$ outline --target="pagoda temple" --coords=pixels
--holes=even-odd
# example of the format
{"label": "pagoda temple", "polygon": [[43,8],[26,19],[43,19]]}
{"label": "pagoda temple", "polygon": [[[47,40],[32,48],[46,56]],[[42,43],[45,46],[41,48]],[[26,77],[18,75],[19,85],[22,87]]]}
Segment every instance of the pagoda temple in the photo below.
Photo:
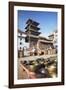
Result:
{"label": "pagoda temple", "polygon": [[30,48],[32,48],[32,47],[36,49],[37,46],[38,36],[42,33],[38,31],[40,30],[39,26],[39,23],[30,19],[28,19],[26,23],[28,25],[25,27],[26,31],[25,31],[27,34],[26,41],[30,43]]}

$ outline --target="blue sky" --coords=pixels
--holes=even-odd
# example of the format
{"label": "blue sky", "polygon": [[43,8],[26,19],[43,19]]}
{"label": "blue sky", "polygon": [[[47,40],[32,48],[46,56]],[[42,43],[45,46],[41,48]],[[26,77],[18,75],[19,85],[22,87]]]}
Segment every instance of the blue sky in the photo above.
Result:
{"label": "blue sky", "polygon": [[52,32],[57,29],[57,12],[53,12],[43,11],[28,11],[24,10],[26,11],[20,10],[18,10],[18,29],[23,30],[21,31],[25,31],[26,22],[29,18],[34,20],[35,21],[39,22],[40,23],[39,28],[40,26],[40,32],[43,34],[41,35],[47,36]]}

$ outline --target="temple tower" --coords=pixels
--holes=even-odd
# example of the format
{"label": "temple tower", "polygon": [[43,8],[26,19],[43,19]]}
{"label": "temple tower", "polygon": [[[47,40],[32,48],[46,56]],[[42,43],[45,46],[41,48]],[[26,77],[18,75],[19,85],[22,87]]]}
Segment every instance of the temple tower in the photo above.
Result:
{"label": "temple tower", "polygon": [[36,50],[37,46],[37,43],[39,36],[41,32],[39,32],[40,28],[38,27],[39,25],[39,23],[35,21],[31,20],[33,19],[28,19],[26,23],[27,24],[25,28],[27,30],[25,31],[27,34],[26,41],[30,43],[30,48],[35,48]]}

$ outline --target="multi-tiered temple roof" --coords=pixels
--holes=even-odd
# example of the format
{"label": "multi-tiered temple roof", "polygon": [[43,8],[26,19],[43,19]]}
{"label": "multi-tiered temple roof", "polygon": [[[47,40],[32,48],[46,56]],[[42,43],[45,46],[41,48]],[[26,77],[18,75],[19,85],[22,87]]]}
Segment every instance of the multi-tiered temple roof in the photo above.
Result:
{"label": "multi-tiered temple roof", "polygon": [[42,32],[39,32],[40,28],[38,27],[39,23],[30,19],[28,19],[26,23],[28,25],[24,28],[26,29],[25,33],[26,31],[28,35],[29,34],[37,36]]}

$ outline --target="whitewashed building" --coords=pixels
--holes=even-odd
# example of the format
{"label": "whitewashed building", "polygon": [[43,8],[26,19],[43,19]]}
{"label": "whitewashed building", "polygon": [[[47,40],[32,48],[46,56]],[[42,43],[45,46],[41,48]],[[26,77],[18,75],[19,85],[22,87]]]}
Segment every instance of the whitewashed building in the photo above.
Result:
{"label": "whitewashed building", "polygon": [[18,46],[18,50],[23,50],[23,48],[29,48],[29,43],[26,43],[25,41],[26,33],[19,30],[18,31],[18,40],[17,41],[18,45],[16,46]]}
{"label": "whitewashed building", "polygon": [[56,29],[53,33],[48,36],[50,40],[54,41],[53,42],[54,47],[57,48],[58,46],[58,31]]}
{"label": "whitewashed building", "polygon": [[18,57],[21,57],[25,55],[25,56],[29,55],[28,48],[29,50],[29,42],[26,42],[26,38],[25,40],[26,36],[26,33],[20,30],[18,30],[18,34],[17,43],[18,55]]}

